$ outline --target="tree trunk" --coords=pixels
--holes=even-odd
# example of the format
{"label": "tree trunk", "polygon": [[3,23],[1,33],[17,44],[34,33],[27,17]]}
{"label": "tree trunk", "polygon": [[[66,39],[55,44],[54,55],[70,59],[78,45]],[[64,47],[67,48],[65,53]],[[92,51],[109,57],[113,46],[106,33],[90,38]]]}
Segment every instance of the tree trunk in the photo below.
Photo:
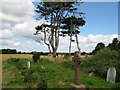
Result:
{"label": "tree trunk", "polygon": [[72,41],[72,36],[70,34],[70,39],[69,50],[69,54],[71,54],[71,41],[72,43],[71,39]]}
{"label": "tree trunk", "polygon": [[50,45],[47,45],[50,53],[51,55],[51,52]]}
{"label": "tree trunk", "polygon": [[51,39],[50,44],[52,48],[53,57],[56,57],[56,52],[58,48],[59,40],[59,35],[58,30],[54,30],[54,28],[51,34],[53,35],[51,35]]}
{"label": "tree trunk", "polygon": [[79,53],[80,51],[79,41],[78,38],[77,33],[75,33],[76,41],[77,46]]}
{"label": "tree trunk", "polygon": [[53,57],[56,57],[56,51],[54,49],[53,53]]}
{"label": "tree trunk", "polygon": [[55,37],[54,35],[55,39],[55,42],[53,54],[53,57],[56,57],[56,55],[57,57],[56,52],[58,48],[59,42],[59,32],[57,31],[60,31],[56,29],[55,32]]}
{"label": "tree trunk", "polygon": [[50,46],[46,41],[46,32],[44,27],[44,42],[48,47],[50,53],[51,53],[51,49]]}

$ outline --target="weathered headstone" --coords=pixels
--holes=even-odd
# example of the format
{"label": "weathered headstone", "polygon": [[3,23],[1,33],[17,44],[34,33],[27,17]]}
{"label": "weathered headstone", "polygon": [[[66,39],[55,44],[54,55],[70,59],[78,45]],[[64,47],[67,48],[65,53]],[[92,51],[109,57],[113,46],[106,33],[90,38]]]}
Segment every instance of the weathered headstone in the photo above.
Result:
{"label": "weathered headstone", "polygon": [[80,84],[80,67],[81,59],[81,55],[79,51],[77,51],[74,53],[74,57],[72,58],[74,62],[75,76],[75,83],[70,85],[72,88],[78,89],[83,88],[85,90],[85,86]]}
{"label": "weathered headstone", "polygon": [[107,72],[107,76],[106,81],[113,83],[115,83],[116,75],[116,71],[115,67],[110,67],[112,68],[109,68]]}
{"label": "weathered headstone", "polygon": [[29,70],[30,68],[30,62],[27,62],[27,66]]}

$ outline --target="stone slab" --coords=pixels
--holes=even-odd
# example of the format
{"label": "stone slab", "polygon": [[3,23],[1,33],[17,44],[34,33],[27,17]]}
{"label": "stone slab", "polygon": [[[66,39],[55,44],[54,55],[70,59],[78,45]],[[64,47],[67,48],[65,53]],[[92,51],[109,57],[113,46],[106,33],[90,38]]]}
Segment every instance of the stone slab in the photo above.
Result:
{"label": "stone slab", "polygon": [[71,90],[86,90],[86,86],[84,85],[79,85],[71,84],[70,86]]}

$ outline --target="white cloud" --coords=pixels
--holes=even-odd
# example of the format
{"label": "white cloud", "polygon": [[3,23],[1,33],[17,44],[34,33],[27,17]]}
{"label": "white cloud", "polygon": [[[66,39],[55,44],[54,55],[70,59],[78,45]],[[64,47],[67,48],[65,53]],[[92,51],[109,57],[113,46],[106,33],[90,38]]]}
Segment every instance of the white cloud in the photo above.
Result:
{"label": "white cloud", "polygon": [[[13,28],[13,34],[19,36],[29,39],[35,40],[39,37],[32,34],[36,33],[35,32],[35,30],[36,32],[35,27],[40,23],[34,19],[30,19],[32,20],[29,20],[23,23],[16,24]],[[42,23],[45,21],[43,20],[39,21]],[[41,37],[43,36],[38,36]]]}
{"label": "white cloud", "polygon": [[12,31],[8,29],[3,29],[5,30],[0,30],[1,36],[0,34],[0,39],[4,39],[12,37],[13,35]]}
{"label": "white cloud", "polygon": [[[78,35],[80,47],[81,49],[81,51],[85,51],[89,52],[93,50],[97,44],[97,43],[102,42],[107,46],[108,44],[112,42],[113,38],[117,38],[119,36],[115,34],[111,35],[88,35],[87,37],[79,35]],[[62,52],[67,51],[68,53],[69,48],[68,50],[69,46],[69,37],[68,36],[63,38],[61,36],[59,47],[59,51],[64,51]],[[72,49],[73,53],[75,51],[77,51],[77,46],[75,42],[73,42],[72,45]],[[74,40],[76,39],[74,38],[73,38]]]}
{"label": "white cloud", "polygon": [[16,46],[16,42],[17,44],[18,42],[12,39],[8,39],[10,38],[6,39],[2,39],[2,41],[0,38],[0,40],[2,43],[2,47],[7,46],[8,47],[12,46]]}
{"label": "white cloud", "polygon": [[17,2],[13,2],[5,1],[7,2],[2,2],[2,15],[1,13],[2,17],[2,20],[1,21],[5,23],[13,23],[14,24],[23,22],[27,20],[29,20],[29,18],[31,18],[34,14],[34,6],[30,0],[26,2],[21,2],[21,0],[17,0]]}
{"label": "white cloud", "polygon": [[1,23],[0,26],[1,29],[9,29],[11,27],[9,23]]}
{"label": "white cloud", "polygon": [[[79,36],[81,35],[77,36],[79,37],[79,40],[81,51],[84,51],[89,52],[93,50],[97,44],[97,43],[101,42],[105,43],[106,47],[109,43],[111,43],[113,39],[114,38],[119,36],[117,35],[113,34],[115,35],[91,35],[93,36],[88,35],[87,37],[83,36]],[[10,47],[15,48],[18,50],[27,51],[48,51],[48,49],[46,45],[42,43],[40,44],[36,42],[34,41],[36,40],[32,40],[32,42],[29,38],[28,41],[20,42],[18,41],[20,40],[14,39],[3,39],[2,46],[3,44],[3,48],[7,47],[12,48]],[[69,48],[69,37],[61,37],[60,40],[58,51],[59,52],[68,52]],[[72,45],[72,52],[77,51],[77,46],[75,42],[73,42]],[[95,37],[95,42],[94,40]],[[73,39],[75,39],[74,37]]]}
{"label": "white cloud", "polygon": [[[2,16],[1,20],[2,22],[2,28],[0,25],[1,30],[0,31],[0,35],[2,32],[2,35],[0,37],[0,42],[2,42],[3,48],[15,48],[19,50],[26,51],[48,51],[48,49],[46,45],[44,44],[35,43],[35,41],[38,37],[39,36],[34,36],[33,33],[35,33],[35,28],[37,25],[42,23],[45,22],[43,19],[39,22],[32,18],[34,14],[34,6],[31,1],[33,0],[2,0],[2,13],[0,13],[0,16]],[[95,47],[97,43],[102,42],[106,45],[109,43],[111,43],[113,38],[117,37],[117,35],[113,34],[115,35],[89,35],[85,37],[86,36],[82,36],[78,35],[79,39],[80,46],[82,51],[92,51]],[[69,37],[60,38],[60,42],[59,46],[58,51],[67,52],[68,52],[69,42]],[[28,41],[19,41],[19,39],[14,39],[15,36],[19,36],[23,38],[27,38]],[[72,51],[76,51],[77,50],[76,43],[72,43]],[[15,24],[15,27],[14,25],[11,29],[11,24]],[[40,37],[42,37],[41,35]],[[74,37],[73,39],[75,39]],[[34,42],[32,42],[33,40]]]}
{"label": "white cloud", "polygon": [[31,2],[35,0],[33,0],[2,0],[2,2]]}

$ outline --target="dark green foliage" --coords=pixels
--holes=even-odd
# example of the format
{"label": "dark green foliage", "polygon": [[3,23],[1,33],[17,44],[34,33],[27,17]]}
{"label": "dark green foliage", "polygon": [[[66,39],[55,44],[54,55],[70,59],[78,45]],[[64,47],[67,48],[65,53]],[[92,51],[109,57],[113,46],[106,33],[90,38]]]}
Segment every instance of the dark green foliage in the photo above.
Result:
{"label": "dark green foliage", "polygon": [[18,63],[19,59],[17,58],[10,58],[9,60],[15,63]]}
{"label": "dark green foliage", "polygon": [[21,64],[20,59],[16,58],[11,58],[7,60],[9,61],[7,62],[11,62],[9,63],[15,64],[17,69],[22,70],[26,68],[27,67],[24,67],[22,63]]}
{"label": "dark green foliage", "polygon": [[25,76],[24,78],[24,82],[27,83],[33,82],[37,79],[36,78],[28,75],[29,76]]}
{"label": "dark green foliage", "polygon": [[[55,64],[55,63],[48,60],[43,59],[40,63],[32,63],[31,61],[31,65],[32,67],[28,70],[27,68],[23,70],[19,69],[16,69],[16,66],[17,64],[11,61],[10,62],[5,61],[3,65],[3,72],[6,74],[3,79],[3,88],[35,88],[39,90],[41,90],[51,88],[66,88],[66,89],[70,87],[70,84],[74,82],[74,71],[71,66],[73,66],[73,62],[72,61],[68,62],[61,63],[61,65],[59,66]],[[97,77],[92,78],[90,77],[86,74],[81,71],[81,83],[85,85],[86,85],[87,88],[119,88],[120,86],[119,84],[112,84],[105,81]],[[21,59],[17,62],[20,63],[25,67],[28,60],[24,59]],[[65,85],[60,85],[62,84],[61,83],[64,84]],[[44,67],[46,68],[42,68],[42,66]],[[60,83],[58,82],[62,82]],[[5,67],[7,68],[4,68]]]}
{"label": "dark green foliage", "polygon": [[113,43],[109,43],[108,46],[105,47],[105,44],[101,42],[97,44],[97,45],[93,51],[91,51],[93,52],[89,54],[93,55],[91,54],[96,54],[98,50],[99,51],[102,49],[106,48],[107,49],[119,51],[120,49],[120,41],[116,38],[114,38],[112,42]]}
{"label": "dark green foliage", "polygon": [[[77,17],[73,16],[69,17],[63,20],[62,23],[65,25],[61,26],[62,29],[69,30],[67,31],[62,31],[63,34],[67,34],[70,35],[71,33],[73,34],[77,33],[78,34],[81,32],[78,30],[73,30],[73,27],[75,29],[79,29],[79,26],[81,26],[85,25],[85,20],[82,18]],[[72,27],[72,31],[71,29]]]}
{"label": "dark green foliage", "polygon": [[29,83],[34,82],[38,79],[36,77],[29,75],[25,76],[24,77],[24,83]]}
{"label": "dark green foliage", "polygon": [[23,69],[23,65],[20,63],[19,62],[16,66],[18,70],[19,68],[19,70]]}
{"label": "dark green foliage", "polygon": [[82,55],[88,54],[85,52],[81,52],[81,56]]}
{"label": "dark green foliage", "polygon": [[74,69],[74,63],[71,61],[64,61],[62,64],[63,67],[65,68]]}
{"label": "dark green foliage", "polygon": [[71,56],[70,53],[65,53],[64,56],[65,59],[70,59]]}
{"label": "dark green foliage", "polygon": [[[47,45],[50,52],[51,53],[53,54],[53,57],[56,57],[56,53],[58,48],[59,42],[59,36],[64,36],[65,31],[63,30],[62,31],[61,33],[61,29],[65,29],[67,30],[67,33],[65,34],[71,34],[68,29],[72,27],[71,26],[75,29],[77,28],[78,30],[73,30],[73,34],[77,33],[78,34],[80,33],[79,28],[79,26],[83,26],[85,23],[85,21],[81,15],[85,14],[81,12],[78,7],[83,2],[44,2],[44,1],[40,3],[37,6],[36,12],[39,14],[38,20],[44,17],[47,23],[48,22],[51,24],[45,24],[45,23],[41,25],[37,25],[39,26],[35,27],[36,31],[34,34],[34,35],[38,35],[38,34],[42,33],[44,34],[44,38],[43,40],[42,38],[40,42],[39,40],[35,40],[40,43],[41,43],[41,41],[44,41],[45,44]],[[71,22],[68,21],[72,21],[72,26],[71,23]],[[47,38],[46,36],[47,34]],[[52,34],[49,34],[50,33]]]}
{"label": "dark green foliage", "polygon": [[32,55],[34,56],[32,57],[34,62],[38,62],[40,59],[40,53],[36,52]]}
{"label": "dark green foliage", "polygon": [[114,38],[112,42],[113,43],[111,43],[106,47],[112,50],[120,50],[120,41],[116,38]]}
{"label": "dark green foliage", "polygon": [[23,67],[23,65],[20,61],[20,59],[16,58],[11,58],[6,61],[11,64],[16,65],[16,68],[20,70],[22,70],[26,68],[27,67]]}
{"label": "dark green foliage", "polygon": [[99,51],[104,48],[105,48],[105,44],[101,42],[99,43],[98,43],[94,50],[91,52],[94,54],[98,51]]}
{"label": "dark green foliage", "polygon": [[116,81],[119,82],[120,82],[120,52],[107,49],[102,50],[98,51],[96,55],[90,58],[85,59],[82,63],[81,66],[83,69],[89,73],[89,72],[93,72],[97,75],[98,75],[103,78],[106,79],[107,71],[110,67],[115,67],[117,71],[117,76]]}
{"label": "dark green foliage", "polygon": [[47,84],[45,80],[40,80],[42,81],[38,84],[38,88],[36,89],[40,90],[43,89],[47,89],[48,88]]}
{"label": "dark green foliage", "polygon": [[0,54],[17,54],[17,50],[15,49],[0,49]]}

